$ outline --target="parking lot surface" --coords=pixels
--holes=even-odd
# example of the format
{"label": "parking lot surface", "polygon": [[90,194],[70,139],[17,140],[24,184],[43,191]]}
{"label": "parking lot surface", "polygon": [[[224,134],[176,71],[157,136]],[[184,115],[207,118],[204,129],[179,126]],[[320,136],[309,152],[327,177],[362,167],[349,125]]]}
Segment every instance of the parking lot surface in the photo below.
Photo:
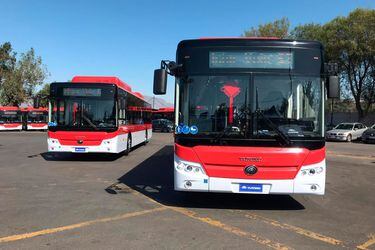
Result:
{"label": "parking lot surface", "polygon": [[74,248],[89,249],[238,249],[375,249],[375,145],[356,143],[327,143],[327,183],[325,196],[254,195],[195,193],[180,193],[173,191],[173,140],[171,134],[156,133],[148,145],[136,148],[127,156],[74,155],[68,154],[57,156],[46,153],[46,134],[40,132],[0,133],[0,249],[70,249]]}

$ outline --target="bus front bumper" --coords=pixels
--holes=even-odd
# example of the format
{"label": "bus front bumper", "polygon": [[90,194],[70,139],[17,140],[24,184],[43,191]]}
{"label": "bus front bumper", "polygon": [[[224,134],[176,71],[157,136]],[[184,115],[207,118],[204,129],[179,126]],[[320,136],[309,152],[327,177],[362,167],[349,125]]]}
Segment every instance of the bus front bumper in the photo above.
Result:
{"label": "bus front bumper", "polygon": [[113,138],[109,139],[103,140],[100,145],[95,146],[79,145],[61,145],[58,139],[50,138],[47,139],[48,147],[48,151],[51,152],[60,152],[83,153],[118,153],[126,149],[126,143],[127,135],[123,136],[117,136]]}
{"label": "bus front bumper", "polygon": [[[204,171],[202,167],[199,163],[188,162],[180,159],[179,157],[175,155],[174,162],[174,189],[178,191],[207,192],[245,193],[252,194],[307,194],[324,195],[325,189],[325,184],[326,166],[325,161],[310,165],[302,166],[297,175],[294,179],[275,179],[271,180],[255,179],[240,179],[213,177],[209,177]],[[310,173],[311,168],[315,170],[315,174]]]}

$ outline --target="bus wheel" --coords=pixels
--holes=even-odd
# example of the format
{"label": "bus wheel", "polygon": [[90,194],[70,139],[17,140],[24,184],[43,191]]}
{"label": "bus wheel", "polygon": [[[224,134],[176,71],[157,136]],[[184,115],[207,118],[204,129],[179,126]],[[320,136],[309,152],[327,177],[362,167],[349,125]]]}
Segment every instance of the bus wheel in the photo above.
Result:
{"label": "bus wheel", "polygon": [[128,155],[130,153],[132,142],[131,136],[130,133],[127,139],[127,147],[124,153],[126,155]]}

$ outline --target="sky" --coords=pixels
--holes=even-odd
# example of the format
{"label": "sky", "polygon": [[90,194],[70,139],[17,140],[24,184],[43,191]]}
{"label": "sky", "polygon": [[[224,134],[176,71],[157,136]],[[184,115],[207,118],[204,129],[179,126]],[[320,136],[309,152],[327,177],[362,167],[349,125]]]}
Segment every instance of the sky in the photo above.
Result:
{"label": "sky", "polygon": [[[21,53],[33,47],[37,55],[41,56],[50,74],[46,82],[70,80],[74,75],[100,75],[117,76],[132,86],[133,91],[139,91],[145,95],[152,95],[153,70],[160,67],[160,60],[165,59],[174,60],[178,41],[203,37],[219,37],[238,36],[251,27],[285,17],[289,18],[292,26],[313,22],[322,24],[338,16],[345,16],[356,8],[375,8],[375,0],[322,0],[276,1],[265,0],[257,1],[243,0],[213,1],[195,0],[182,1],[152,0],[117,0],[75,0],[68,1],[34,0],[1,0],[0,44],[11,41],[14,51]],[[165,100],[172,102],[174,93],[174,79],[170,77],[168,81],[168,91]]]}

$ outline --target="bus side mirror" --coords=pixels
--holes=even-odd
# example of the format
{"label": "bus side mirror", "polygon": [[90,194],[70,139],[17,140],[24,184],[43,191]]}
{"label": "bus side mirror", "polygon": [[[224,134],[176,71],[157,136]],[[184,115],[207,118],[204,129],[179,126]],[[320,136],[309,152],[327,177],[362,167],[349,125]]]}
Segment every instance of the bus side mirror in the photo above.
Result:
{"label": "bus side mirror", "polygon": [[340,97],[340,87],[339,80],[338,76],[329,76],[328,80],[327,89],[327,97],[330,98],[335,98],[339,99]]}
{"label": "bus side mirror", "polygon": [[167,80],[167,70],[163,69],[156,69],[154,72],[154,78],[153,93],[156,95],[162,95],[166,94]]}

